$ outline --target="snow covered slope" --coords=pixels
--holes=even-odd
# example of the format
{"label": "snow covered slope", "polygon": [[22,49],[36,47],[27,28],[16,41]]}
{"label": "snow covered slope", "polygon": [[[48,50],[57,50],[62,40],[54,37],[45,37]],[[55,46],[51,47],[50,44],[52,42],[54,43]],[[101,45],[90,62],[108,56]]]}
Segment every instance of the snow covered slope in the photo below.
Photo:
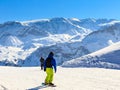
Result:
{"label": "snow covered slope", "polygon": [[4,42],[0,45],[7,46],[13,46],[18,47],[22,45],[24,43],[21,41],[15,36],[7,35],[9,36],[2,36],[1,41],[2,42]]}
{"label": "snow covered slope", "polygon": [[24,50],[20,48],[16,47],[9,47],[11,46],[7,47],[0,46],[0,66],[4,65],[5,66],[19,66],[19,63],[21,65],[25,59],[27,57],[33,52],[37,49],[36,48],[32,48],[28,50]]}
{"label": "snow covered slope", "polygon": [[110,26],[111,22],[113,24],[120,21],[113,19],[108,19],[110,20],[106,19],[98,19],[90,18],[82,19],[72,18],[70,19],[69,19],[72,23],[80,26],[91,30],[94,31],[99,30],[101,28],[108,26],[108,23]]}
{"label": "snow covered slope", "polygon": [[41,56],[45,58],[47,58],[48,55],[50,51],[53,51],[54,52],[56,61],[58,65],[62,64],[64,61],[73,59],[74,58],[81,57],[79,56],[85,55],[89,53],[88,50],[81,46],[79,42],[74,42],[76,43],[57,43],[59,44],[43,47],[41,47],[39,48],[26,58],[23,65],[20,66],[37,66],[39,65],[39,61],[40,57]]}
{"label": "snow covered slope", "polygon": [[120,90],[120,71],[118,70],[103,69],[97,68],[64,68],[58,67],[57,73],[54,74],[54,78],[53,83],[54,83],[58,86],[56,87],[46,87],[48,88],[41,87],[41,83],[45,81],[44,80],[46,75],[46,73],[41,70],[40,71],[40,67],[0,67],[0,90]]}
{"label": "snow covered slope", "polygon": [[100,50],[90,54],[83,56],[79,58],[68,61],[63,63],[62,66],[67,67],[94,67],[107,68],[120,69],[120,42],[119,42],[117,43],[116,43],[112,45]]}
{"label": "snow covered slope", "polygon": [[113,25],[113,23],[109,25],[109,22],[108,25],[107,23],[108,27],[105,27],[101,30],[93,32],[86,36],[82,41],[83,46],[84,46],[91,52],[93,52],[97,50],[101,49],[110,45],[119,41],[120,41],[120,22],[115,23]]}

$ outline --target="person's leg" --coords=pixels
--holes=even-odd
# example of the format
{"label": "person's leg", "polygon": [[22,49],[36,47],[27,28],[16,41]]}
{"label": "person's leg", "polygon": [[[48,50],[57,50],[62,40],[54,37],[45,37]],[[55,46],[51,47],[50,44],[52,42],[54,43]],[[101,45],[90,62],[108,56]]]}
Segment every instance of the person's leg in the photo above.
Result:
{"label": "person's leg", "polygon": [[46,72],[47,76],[46,75],[45,83],[49,84],[52,83],[54,74],[53,71],[53,69],[51,68],[46,68]]}
{"label": "person's leg", "polygon": [[41,66],[41,70],[43,70],[44,65],[42,63]]}
{"label": "person's leg", "polygon": [[42,69],[42,63],[41,65],[41,71]]}
{"label": "person's leg", "polygon": [[46,73],[47,75],[45,79],[45,83],[48,84],[50,83],[50,68],[46,68]]}
{"label": "person's leg", "polygon": [[50,67],[50,74],[49,83],[52,83],[54,74],[53,71],[52,67],[51,69]]}

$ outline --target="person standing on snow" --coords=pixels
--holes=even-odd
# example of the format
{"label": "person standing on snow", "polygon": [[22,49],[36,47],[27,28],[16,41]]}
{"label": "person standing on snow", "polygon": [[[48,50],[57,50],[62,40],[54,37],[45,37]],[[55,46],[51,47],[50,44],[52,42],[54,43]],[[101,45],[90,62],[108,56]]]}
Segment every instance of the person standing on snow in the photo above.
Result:
{"label": "person standing on snow", "polygon": [[42,56],[40,59],[41,66],[41,70],[43,70],[44,66],[44,58]]}
{"label": "person standing on snow", "polygon": [[[55,84],[52,83],[54,74],[54,72],[55,70],[55,74],[57,70],[56,65],[56,60],[53,58],[54,54],[53,52],[50,52],[44,63],[44,71],[45,71],[47,75],[45,79],[45,85],[49,85],[53,86]],[[54,67],[54,71],[53,70]]]}

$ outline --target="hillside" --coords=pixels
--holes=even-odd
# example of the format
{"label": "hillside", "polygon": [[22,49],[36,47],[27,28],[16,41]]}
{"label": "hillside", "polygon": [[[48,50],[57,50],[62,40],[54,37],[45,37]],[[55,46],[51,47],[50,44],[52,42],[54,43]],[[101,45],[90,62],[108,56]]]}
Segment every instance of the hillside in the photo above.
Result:
{"label": "hillside", "polygon": [[108,26],[101,29],[101,30],[93,32],[86,36],[82,41],[83,46],[84,46],[91,52],[93,52],[101,49],[110,45],[119,41],[120,41],[120,22],[111,22],[111,25],[110,23],[106,24],[104,24]]}
{"label": "hillside", "polygon": [[105,48],[90,54],[83,56],[79,58],[68,61],[63,63],[62,66],[65,67],[94,67],[105,68],[120,69],[120,42],[118,42],[114,44]]}

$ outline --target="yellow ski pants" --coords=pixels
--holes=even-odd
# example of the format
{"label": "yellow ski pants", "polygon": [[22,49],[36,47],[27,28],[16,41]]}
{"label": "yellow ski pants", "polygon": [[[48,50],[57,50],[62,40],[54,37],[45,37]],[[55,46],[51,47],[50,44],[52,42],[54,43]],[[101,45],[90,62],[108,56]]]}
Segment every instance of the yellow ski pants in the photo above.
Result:
{"label": "yellow ski pants", "polygon": [[47,75],[45,79],[45,83],[52,83],[54,74],[53,72],[53,68],[46,68],[46,73]]}

